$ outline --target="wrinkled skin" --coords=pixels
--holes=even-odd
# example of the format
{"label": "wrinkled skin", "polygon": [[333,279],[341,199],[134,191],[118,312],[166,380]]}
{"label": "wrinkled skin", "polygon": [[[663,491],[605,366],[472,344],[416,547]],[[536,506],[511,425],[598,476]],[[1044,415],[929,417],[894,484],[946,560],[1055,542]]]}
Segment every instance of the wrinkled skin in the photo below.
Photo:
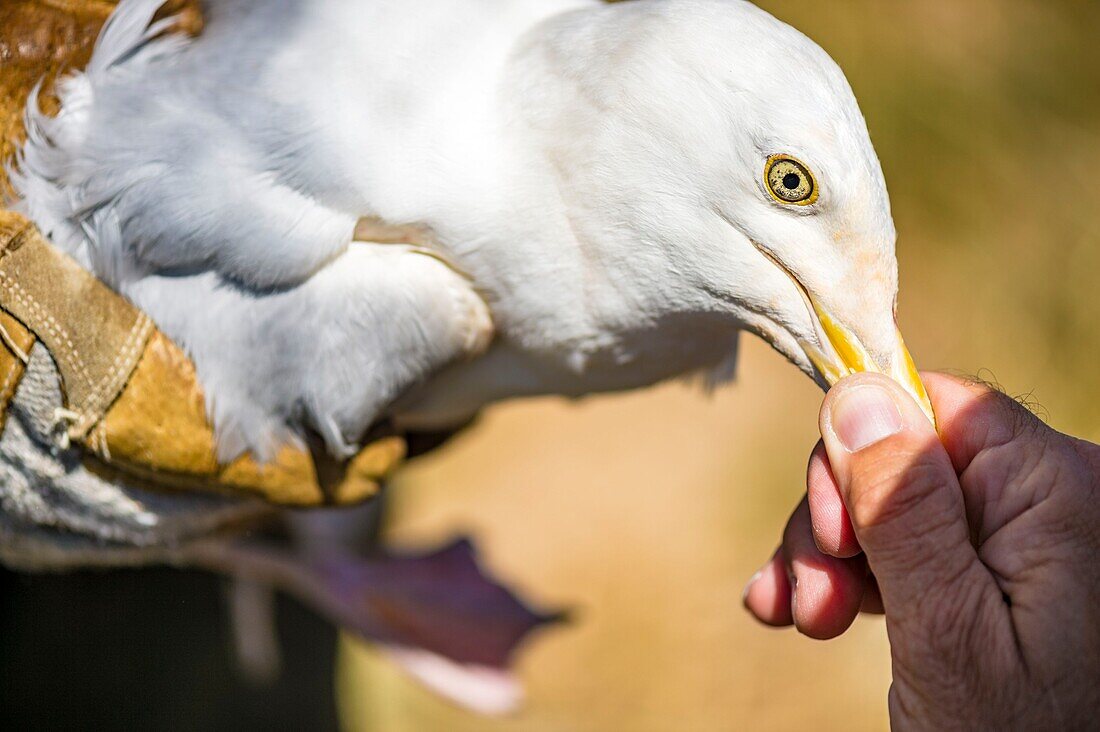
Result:
{"label": "wrinkled skin", "polygon": [[1092,729],[1100,725],[1100,447],[1055,432],[1009,398],[984,386],[936,374],[924,375],[939,421],[940,438],[907,395],[883,377],[863,373],[840,382],[827,397],[821,412],[822,439],[809,461],[807,496],[793,513],[777,553],[746,588],[745,605],[762,622],[777,626],[793,625],[811,638],[831,638],[844,633],[859,611],[885,612],[894,666],[889,708],[894,729]]}

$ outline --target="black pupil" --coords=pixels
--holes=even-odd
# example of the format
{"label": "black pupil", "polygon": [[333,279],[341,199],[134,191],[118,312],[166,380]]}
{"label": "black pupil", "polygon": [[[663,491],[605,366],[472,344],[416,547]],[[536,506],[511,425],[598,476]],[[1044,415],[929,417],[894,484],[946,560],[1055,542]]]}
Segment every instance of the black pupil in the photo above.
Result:
{"label": "black pupil", "polygon": [[789,173],[783,177],[782,183],[787,190],[796,190],[801,184],[801,177],[795,173]]}

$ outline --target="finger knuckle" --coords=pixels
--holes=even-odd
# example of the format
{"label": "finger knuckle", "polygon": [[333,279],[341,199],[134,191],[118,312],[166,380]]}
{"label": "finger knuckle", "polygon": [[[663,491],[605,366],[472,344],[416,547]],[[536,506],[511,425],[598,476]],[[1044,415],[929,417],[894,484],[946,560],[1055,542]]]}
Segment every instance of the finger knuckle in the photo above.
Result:
{"label": "finger knuckle", "polygon": [[975,396],[968,410],[969,417],[966,427],[968,439],[980,447],[979,452],[993,450],[1031,440],[1041,433],[1049,431],[1048,427],[1026,408],[1003,392],[982,386],[980,393]]}
{"label": "finger knuckle", "polygon": [[992,392],[988,398],[995,400],[995,410],[996,422],[1001,425],[1006,432],[1005,442],[1010,443],[1029,442],[1034,440],[1045,441],[1045,438],[1053,432],[1028,406],[1013,398],[1001,392]]}
{"label": "finger knuckle", "polygon": [[1094,490],[1095,474],[1088,462],[1073,445],[1071,441],[1040,426],[1041,428],[1027,427],[1017,433],[1020,437],[995,447],[987,448],[973,460],[962,476],[963,485],[979,491],[987,503],[1003,502],[1020,507],[1037,507],[1056,497],[1059,503],[1068,503],[1084,507],[1088,505],[1087,499]]}
{"label": "finger knuckle", "polygon": [[[915,454],[908,460],[898,461],[894,460],[887,464],[865,465],[855,474],[851,502],[852,521],[859,527],[866,528],[906,525],[937,523],[944,513],[936,506],[929,510],[928,502],[938,502],[944,484],[943,469],[935,460]],[[922,532],[935,527],[927,525],[918,527]]]}

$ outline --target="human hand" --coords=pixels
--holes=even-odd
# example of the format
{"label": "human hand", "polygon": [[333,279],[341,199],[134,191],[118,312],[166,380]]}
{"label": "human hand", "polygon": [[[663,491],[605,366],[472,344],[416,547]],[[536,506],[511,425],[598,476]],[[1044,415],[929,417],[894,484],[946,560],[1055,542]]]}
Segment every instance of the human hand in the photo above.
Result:
{"label": "human hand", "polygon": [[1100,447],[1051,430],[1013,400],[987,387],[936,374],[924,376],[938,418],[939,437],[918,407],[899,386],[879,374],[862,374],[846,378],[829,392],[820,414],[821,441],[809,459],[807,493],[788,523],[778,552],[746,587],[745,605],[761,622],[776,626],[795,625],[802,633],[821,640],[843,634],[860,611],[885,612],[894,668],[888,708],[895,729],[1082,729],[1100,726]]}

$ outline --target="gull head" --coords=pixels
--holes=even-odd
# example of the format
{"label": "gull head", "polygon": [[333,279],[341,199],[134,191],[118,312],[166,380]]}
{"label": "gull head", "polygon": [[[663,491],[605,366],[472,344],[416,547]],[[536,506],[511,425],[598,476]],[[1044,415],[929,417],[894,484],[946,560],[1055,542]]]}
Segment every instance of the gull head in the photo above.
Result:
{"label": "gull head", "polygon": [[537,90],[557,108],[552,123],[534,111],[535,128],[556,130],[556,142],[545,142],[577,234],[615,274],[615,287],[634,294],[631,303],[655,320],[670,310],[754,332],[825,388],[854,371],[878,371],[896,378],[931,413],[931,406],[896,325],[897,275],[894,226],[884,176],[854,94],[838,65],[815,42],[751,4],[738,0],[643,0],[565,16],[543,35],[538,56],[556,69],[553,82]]}

